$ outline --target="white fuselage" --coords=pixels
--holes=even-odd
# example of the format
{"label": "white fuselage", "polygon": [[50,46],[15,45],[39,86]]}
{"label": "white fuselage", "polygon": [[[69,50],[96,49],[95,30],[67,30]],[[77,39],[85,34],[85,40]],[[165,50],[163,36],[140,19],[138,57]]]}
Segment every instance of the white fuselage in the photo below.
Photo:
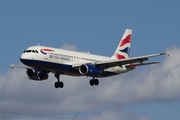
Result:
{"label": "white fuselage", "polygon": [[[22,63],[26,65],[34,68],[38,68],[49,71],[55,73],[59,72],[57,73],[68,75],[76,76],[80,76],[83,74],[80,74],[79,70],[75,68],[72,69],[73,65],[80,64],[86,64],[94,62],[95,63],[101,61],[115,60],[114,59],[114,58],[107,57],[80,52],[66,50],[53,48],[41,46],[32,46],[25,50],[25,52],[21,55],[20,59]],[[126,72],[127,72],[132,69],[125,68],[127,67],[123,65],[123,66],[110,67],[110,68],[103,70],[103,74],[96,76],[97,77],[105,77],[120,74]]]}

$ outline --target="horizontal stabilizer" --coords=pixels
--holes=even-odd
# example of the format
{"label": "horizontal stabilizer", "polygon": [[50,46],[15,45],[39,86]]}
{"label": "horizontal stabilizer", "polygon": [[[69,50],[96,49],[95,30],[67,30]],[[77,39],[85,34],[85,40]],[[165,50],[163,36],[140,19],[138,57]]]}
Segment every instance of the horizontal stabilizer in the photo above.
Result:
{"label": "horizontal stabilizer", "polygon": [[12,69],[15,68],[19,68],[26,69],[30,69],[32,67],[24,66],[14,66],[14,64],[13,64],[8,67],[11,67]]}

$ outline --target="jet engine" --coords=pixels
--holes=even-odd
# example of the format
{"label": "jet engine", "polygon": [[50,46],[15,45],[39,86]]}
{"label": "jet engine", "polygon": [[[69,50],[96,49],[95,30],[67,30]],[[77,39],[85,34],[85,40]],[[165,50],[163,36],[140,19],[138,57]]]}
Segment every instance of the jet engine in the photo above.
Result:
{"label": "jet engine", "polygon": [[27,69],[26,73],[26,77],[29,79],[37,81],[40,81],[48,79],[48,74],[47,73],[40,70],[41,71],[37,71],[34,69]]}
{"label": "jet engine", "polygon": [[99,75],[103,72],[99,70],[100,69],[92,65],[86,64],[84,64],[79,67],[79,71],[82,75],[86,75],[93,76]]}

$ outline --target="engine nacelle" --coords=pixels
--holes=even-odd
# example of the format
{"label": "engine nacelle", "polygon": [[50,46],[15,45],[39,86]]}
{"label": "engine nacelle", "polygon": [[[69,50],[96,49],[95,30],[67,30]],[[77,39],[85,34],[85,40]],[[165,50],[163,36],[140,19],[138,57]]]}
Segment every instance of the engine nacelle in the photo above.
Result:
{"label": "engine nacelle", "polygon": [[[40,81],[48,79],[48,74],[44,72],[41,71],[37,71],[34,69],[27,69],[26,73],[26,77],[29,79],[33,80]],[[39,74],[37,73],[39,72]]]}
{"label": "engine nacelle", "polygon": [[93,76],[99,75],[103,72],[99,70],[100,69],[92,65],[86,64],[84,64],[80,66],[79,71],[82,75],[86,75]]}

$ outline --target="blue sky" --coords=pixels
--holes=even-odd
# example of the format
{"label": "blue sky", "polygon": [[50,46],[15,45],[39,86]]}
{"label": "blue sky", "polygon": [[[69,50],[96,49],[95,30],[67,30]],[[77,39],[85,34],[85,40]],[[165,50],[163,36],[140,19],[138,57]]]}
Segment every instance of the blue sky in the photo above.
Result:
{"label": "blue sky", "polygon": [[[114,52],[126,28],[128,28],[133,30],[131,50],[130,56],[132,57],[157,53],[167,51],[167,48],[171,50],[175,45],[179,50],[180,43],[179,39],[180,17],[179,10],[180,12],[180,1],[174,0],[169,1],[167,0],[150,0],[152,1],[144,0],[138,0],[134,1],[130,0],[126,0],[122,1],[118,0],[93,0],[89,1],[79,0],[76,1],[72,0],[33,0],[29,1],[25,0],[0,0],[0,36],[1,62],[0,73],[1,77],[7,76],[7,74],[13,72],[9,70],[9,65],[13,63],[20,64],[19,58],[21,54],[27,47],[40,44],[40,45],[61,48],[64,44],[76,46],[78,51],[88,51],[91,53],[106,56],[111,56]],[[144,119],[161,120],[161,119],[168,120],[175,120],[180,118],[180,114],[178,113],[180,106],[180,99],[175,97],[175,98],[169,99],[159,98],[151,100],[151,98],[145,102],[131,102],[130,104],[126,105],[121,104],[119,108],[113,105],[109,108],[118,113],[115,109],[119,109],[125,118],[129,119],[126,115],[130,116],[129,113],[135,114],[136,118],[140,120],[139,116],[145,116]],[[109,106],[101,107],[97,110],[91,109],[84,109],[80,110],[84,118],[99,114],[103,115],[107,112],[103,112],[103,108],[108,109]],[[136,69],[136,72],[131,72],[129,75],[144,71],[152,68],[146,67]],[[165,58],[164,56],[151,59],[154,60],[163,61]],[[17,111],[21,112],[25,111],[30,112],[27,110],[20,109]],[[28,81],[29,84],[37,84],[33,81]],[[117,76],[122,77],[128,76],[128,72],[127,74]],[[74,92],[71,94],[68,90],[68,95],[73,94],[78,94]],[[7,109],[7,111],[13,111],[13,109]],[[47,82],[42,82],[42,84],[47,84]],[[26,81],[25,76],[22,80]],[[114,78],[108,78],[104,81],[108,79],[116,79]],[[48,86],[53,87],[50,83]],[[0,111],[5,111],[0,108]],[[36,111],[38,113],[45,114],[40,112]],[[23,73],[26,72],[19,70]],[[93,94],[89,95],[93,97]],[[13,71],[18,71],[17,69]]]}

